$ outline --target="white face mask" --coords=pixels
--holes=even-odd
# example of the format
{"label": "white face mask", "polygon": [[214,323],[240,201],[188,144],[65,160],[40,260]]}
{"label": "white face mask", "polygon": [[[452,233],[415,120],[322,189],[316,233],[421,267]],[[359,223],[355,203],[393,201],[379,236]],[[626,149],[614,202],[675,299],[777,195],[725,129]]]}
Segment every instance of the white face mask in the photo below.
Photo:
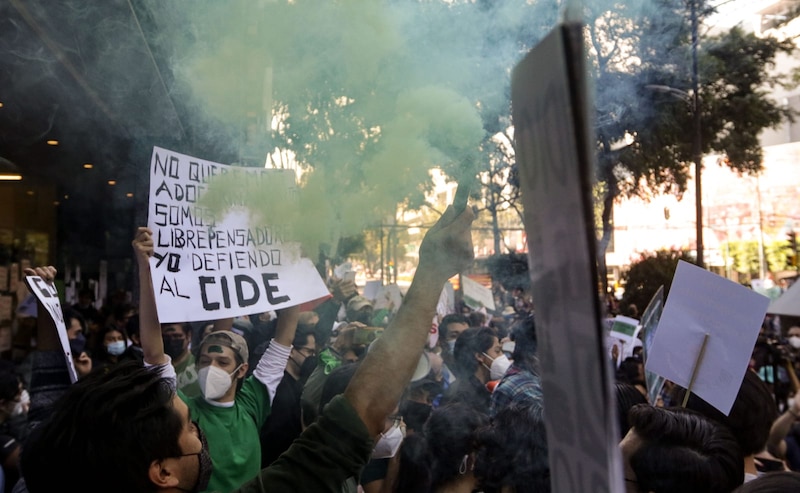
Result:
{"label": "white face mask", "polygon": [[455,353],[454,352],[454,348],[456,341],[457,340],[449,340],[451,341],[446,341],[449,348],[451,354]]}
{"label": "white face mask", "polygon": [[116,356],[118,356],[124,353],[126,348],[126,345],[124,341],[114,341],[116,342],[109,343],[106,347],[109,354]]}
{"label": "white face mask", "polygon": [[788,338],[788,341],[791,346],[796,349],[800,349],[800,336],[792,336]]}
{"label": "white face mask", "polygon": [[26,413],[29,407],[30,401],[30,397],[26,389],[21,391],[20,401],[16,402],[14,408],[11,413],[12,416],[17,416]]}
{"label": "white face mask", "polygon": [[381,437],[376,444],[371,457],[374,459],[390,458],[395,456],[401,445],[404,438],[403,432],[399,425],[395,425],[387,433],[381,433]]}
{"label": "white face mask", "polygon": [[505,354],[493,359],[487,354],[483,353],[486,356],[493,360],[490,369],[490,380],[498,380],[502,378],[505,374],[508,369],[511,365],[511,362]]}
{"label": "white face mask", "polygon": [[232,384],[232,375],[237,372],[242,365],[237,366],[230,374],[221,369],[212,365],[210,365],[203,368],[198,371],[198,383],[205,398],[211,400],[215,400],[224,396]]}

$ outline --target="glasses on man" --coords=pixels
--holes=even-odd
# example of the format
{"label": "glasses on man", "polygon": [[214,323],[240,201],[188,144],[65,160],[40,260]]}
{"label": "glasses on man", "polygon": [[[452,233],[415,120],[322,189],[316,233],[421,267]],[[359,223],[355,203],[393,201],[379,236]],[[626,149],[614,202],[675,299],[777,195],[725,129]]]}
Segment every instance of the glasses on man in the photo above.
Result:
{"label": "glasses on man", "polygon": [[300,347],[294,349],[299,352],[304,356],[307,357],[312,357],[316,355],[316,348],[304,347]]}

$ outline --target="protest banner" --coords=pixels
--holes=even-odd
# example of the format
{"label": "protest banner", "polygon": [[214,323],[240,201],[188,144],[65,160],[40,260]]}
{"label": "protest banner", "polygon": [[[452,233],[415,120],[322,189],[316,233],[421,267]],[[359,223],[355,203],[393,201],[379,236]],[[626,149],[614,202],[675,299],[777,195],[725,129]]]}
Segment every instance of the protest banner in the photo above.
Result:
{"label": "protest banner", "polygon": [[528,246],[533,298],[536,305],[536,325],[544,400],[552,491],[561,492],[593,491],[598,493],[624,490],[623,485],[615,400],[611,388],[611,364],[606,356],[605,331],[601,323],[601,304],[595,255],[594,219],[591,192],[595,141],[590,120],[591,105],[588,101],[583,43],[582,23],[560,25],[538,44],[515,69],[512,76],[512,110]]}
{"label": "protest banner", "polygon": [[274,310],[307,302],[328,296],[328,290],[311,261],[300,256],[298,246],[287,240],[288,226],[264,211],[257,223],[245,204],[237,204],[238,197],[231,197],[227,211],[210,211],[197,203],[215,175],[244,173],[250,181],[282,180],[280,190],[286,190],[287,201],[295,184],[293,171],[234,167],[204,160],[155,147],[151,159],[148,225],[153,232],[155,254],[151,259],[152,277],[156,297],[159,319],[163,323],[201,321],[240,316]]}
{"label": "protest banner", "polygon": [[377,292],[373,304],[374,311],[384,310],[388,313],[396,313],[402,303],[403,296],[399,286],[395,283],[381,286]]}
{"label": "protest banner", "polygon": [[639,321],[632,318],[620,315],[618,315],[613,319],[610,331],[610,335],[625,342],[626,345],[631,346],[638,332]]}
{"label": "protest banner", "polygon": [[[78,379],[72,356],[63,314],[55,285],[45,282],[40,276],[25,276],[25,283],[30,291],[41,303],[54,323],[58,336],[66,361],[71,382],[75,383]],[[44,314],[38,313],[38,316],[44,316]]]}
{"label": "protest banner", "polygon": [[[643,360],[646,366],[647,358],[660,320],[663,312],[664,304],[664,288],[662,284],[656,292],[642,314],[641,324],[641,328],[643,344]],[[649,398],[651,404],[655,405],[665,383],[665,379],[657,374],[645,369],[645,380]]]}
{"label": "protest banner", "polygon": [[466,305],[473,309],[485,308],[486,310],[495,311],[495,306],[493,294],[490,289],[465,275],[461,275],[461,283],[464,301]]}
{"label": "protest banner", "polygon": [[727,416],[739,391],[751,354],[769,303],[769,299],[743,286],[683,261],[679,261],[667,301],[647,358],[646,369],[690,390]]}
{"label": "protest banner", "polygon": [[371,301],[376,301],[378,294],[382,287],[382,284],[380,280],[371,280],[366,282],[363,291],[363,296]]}

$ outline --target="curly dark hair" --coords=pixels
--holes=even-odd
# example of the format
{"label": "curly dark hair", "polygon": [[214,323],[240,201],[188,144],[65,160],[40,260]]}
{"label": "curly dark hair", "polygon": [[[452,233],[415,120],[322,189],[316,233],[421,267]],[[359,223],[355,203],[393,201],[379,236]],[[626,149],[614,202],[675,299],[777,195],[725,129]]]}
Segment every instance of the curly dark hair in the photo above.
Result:
{"label": "curly dark hair", "polygon": [[[148,476],[148,468],[153,461],[182,455],[179,440],[185,422],[173,405],[174,391],[169,382],[156,372],[129,361],[111,368],[107,373],[95,372],[75,383],[56,405],[49,419],[36,428],[23,449],[21,464],[28,490],[32,493],[59,491],[107,492],[110,484],[117,493],[150,492],[156,490]],[[80,470],[91,470],[92,474],[73,474]]]}
{"label": "curly dark hair", "polygon": [[547,440],[542,407],[513,403],[498,412],[492,421],[491,425],[480,430],[476,435],[477,449],[475,474],[486,491],[498,491],[505,486],[512,486],[516,492],[550,493],[550,476]]}

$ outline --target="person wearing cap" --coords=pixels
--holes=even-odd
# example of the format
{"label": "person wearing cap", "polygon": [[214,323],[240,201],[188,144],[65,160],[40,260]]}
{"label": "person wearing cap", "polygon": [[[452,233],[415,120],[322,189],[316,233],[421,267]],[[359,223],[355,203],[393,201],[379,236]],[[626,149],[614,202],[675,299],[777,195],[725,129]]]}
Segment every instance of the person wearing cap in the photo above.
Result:
{"label": "person wearing cap", "polygon": [[[48,413],[22,451],[21,466],[30,493],[65,491],[132,493],[206,491],[213,465],[209,459],[210,440],[205,440],[204,430],[193,423],[197,419],[161,372],[126,363],[111,370],[109,374],[94,373],[70,386],[63,355],[55,353],[59,344],[55,326],[47,316],[38,319],[42,349],[46,346],[60,363],[53,371],[65,393],[58,406],[48,406]],[[450,206],[436,225],[429,229],[419,249],[419,265],[402,306],[360,365],[343,395],[334,397],[317,420],[311,424],[281,457],[235,493],[293,492],[341,492],[343,480],[359,473],[371,456],[380,433],[385,429],[387,417],[394,411],[417,365],[436,310],[436,301],[448,279],[470,265],[474,254],[470,227],[475,215],[470,207],[460,213]],[[142,305],[142,321],[158,325],[153,303]],[[56,273],[53,267],[35,269],[46,283],[52,283]],[[92,474],[73,475],[76,466]],[[282,343],[280,327],[275,342]],[[167,356],[162,358],[165,367],[170,367]],[[105,426],[100,433],[98,424]]]}
{"label": "person wearing cap", "polygon": [[[178,388],[178,394],[189,408],[191,415],[207,438],[213,469],[207,491],[231,491],[256,476],[261,468],[261,451],[259,431],[270,414],[271,405],[289,357],[299,315],[299,307],[293,307],[279,311],[276,334],[251,375],[247,378],[249,351],[245,338],[231,330],[220,330],[209,333],[195,350],[196,366],[201,395],[190,398]],[[175,378],[175,371],[170,358],[165,352],[160,326],[157,316],[149,260],[153,252],[152,232],[148,229],[140,227],[137,231],[133,244],[139,266],[140,288],[141,336],[147,366],[159,365],[165,377]]]}
{"label": "person wearing cap", "polygon": [[372,325],[373,305],[368,299],[360,295],[356,295],[347,302],[346,311],[347,322],[359,322],[368,326]]}

